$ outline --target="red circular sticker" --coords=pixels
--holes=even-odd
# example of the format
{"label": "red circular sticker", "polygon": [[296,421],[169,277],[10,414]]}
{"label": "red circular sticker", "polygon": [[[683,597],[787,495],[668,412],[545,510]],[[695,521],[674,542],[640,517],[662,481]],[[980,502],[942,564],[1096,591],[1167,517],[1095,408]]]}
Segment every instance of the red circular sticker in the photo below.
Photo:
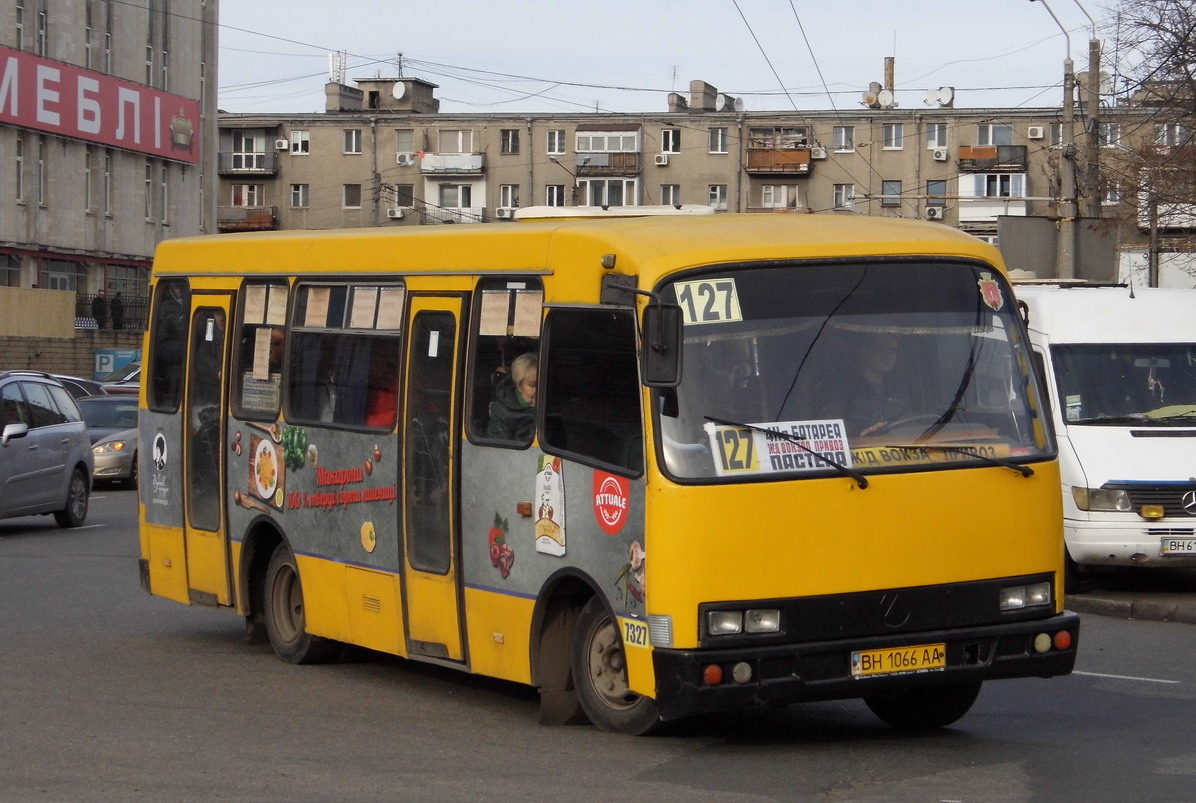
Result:
{"label": "red circular sticker", "polygon": [[602,529],[607,533],[613,535],[621,531],[626,522],[629,504],[630,486],[628,479],[595,470],[593,474],[594,510],[596,519]]}

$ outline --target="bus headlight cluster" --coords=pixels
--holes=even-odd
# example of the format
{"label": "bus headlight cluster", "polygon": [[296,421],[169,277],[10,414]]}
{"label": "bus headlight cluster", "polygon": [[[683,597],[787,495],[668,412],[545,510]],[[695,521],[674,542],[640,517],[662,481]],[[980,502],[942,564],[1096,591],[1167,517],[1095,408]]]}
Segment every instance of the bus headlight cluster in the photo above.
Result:
{"label": "bus headlight cluster", "polygon": [[1028,585],[1012,586],[1000,589],[999,596],[999,602],[1000,610],[1005,611],[1022,609],[1031,607],[1050,604],[1054,601],[1050,582],[1043,582]]}
{"label": "bus headlight cluster", "polygon": [[1129,497],[1125,490],[1113,489],[1092,488],[1072,486],[1072,495],[1076,505],[1082,511],[1110,511],[1127,512],[1131,510],[1131,506]]}
{"label": "bus headlight cluster", "polygon": [[780,631],[780,611],[776,609],[750,609],[748,610],[731,610],[709,611],[707,615],[707,631],[711,636],[745,633],[775,633]]}

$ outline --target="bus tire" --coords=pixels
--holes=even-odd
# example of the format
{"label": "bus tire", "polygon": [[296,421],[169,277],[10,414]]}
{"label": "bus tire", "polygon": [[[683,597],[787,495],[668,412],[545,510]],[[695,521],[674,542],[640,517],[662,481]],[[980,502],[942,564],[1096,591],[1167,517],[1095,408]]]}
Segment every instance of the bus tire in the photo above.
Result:
{"label": "bus tire", "polygon": [[333,659],[336,653],[336,642],[307,633],[302,587],[294,556],[285,543],[280,543],[273,552],[264,578],[263,596],[264,616],[269,641],[278,656],[289,663],[298,664],[323,663]]}
{"label": "bus tire", "polygon": [[81,469],[77,468],[72,473],[69,484],[65,507],[61,510],[55,511],[54,516],[59,527],[68,528],[80,527],[84,522],[87,516],[90,487],[86,473]]}
{"label": "bus tire", "polygon": [[660,719],[655,701],[629,690],[624,650],[616,619],[610,614],[600,597],[592,596],[581,611],[575,626],[571,651],[571,667],[574,687],[581,707],[594,726],[601,730],[631,735],[644,735],[659,725]]}
{"label": "bus tire", "polygon": [[947,726],[957,721],[969,711],[978,696],[981,686],[980,681],[947,685],[910,688],[893,694],[868,697],[864,698],[867,705],[877,717],[895,728],[910,730],[931,729]]}

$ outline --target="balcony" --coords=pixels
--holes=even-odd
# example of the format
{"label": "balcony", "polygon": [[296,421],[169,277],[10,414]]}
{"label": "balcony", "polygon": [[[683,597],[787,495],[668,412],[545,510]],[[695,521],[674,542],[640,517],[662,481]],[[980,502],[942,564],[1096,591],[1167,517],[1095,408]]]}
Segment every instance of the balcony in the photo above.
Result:
{"label": "balcony", "polygon": [[486,222],[486,209],[482,207],[429,207],[423,211],[425,222],[429,224],[445,224],[454,223],[465,224]]}
{"label": "balcony", "polygon": [[749,143],[746,152],[745,171],[751,175],[762,175],[800,176],[809,175],[811,168],[811,154],[809,148],[789,147],[784,148],[766,147],[754,147]]}
{"label": "balcony", "polygon": [[279,169],[279,156],[277,152],[219,152],[218,157],[218,174],[224,176],[252,175],[259,176],[273,176],[277,174]]}
{"label": "balcony", "polygon": [[422,174],[429,175],[478,175],[485,172],[486,165],[485,154],[481,153],[424,153],[421,159],[420,165]]}
{"label": "balcony", "polygon": [[637,152],[593,152],[589,153],[577,153],[575,167],[577,177],[616,176],[627,176],[640,174],[641,168],[641,154]]}
{"label": "balcony", "polygon": [[959,146],[959,170],[969,172],[1025,172],[1027,168],[1027,146],[1019,145],[1003,145],[999,146]]}
{"label": "balcony", "polygon": [[277,228],[277,206],[219,206],[217,212],[217,229],[222,232],[273,230]]}

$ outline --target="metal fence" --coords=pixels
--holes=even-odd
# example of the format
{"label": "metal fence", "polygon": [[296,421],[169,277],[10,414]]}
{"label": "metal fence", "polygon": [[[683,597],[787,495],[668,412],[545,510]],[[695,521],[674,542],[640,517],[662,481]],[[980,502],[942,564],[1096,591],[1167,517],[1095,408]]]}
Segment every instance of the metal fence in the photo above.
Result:
{"label": "metal fence", "polygon": [[129,298],[113,296],[100,296],[96,294],[76,294],[75,329],[103,329],[145,332],[149,299],[140,297]]}

